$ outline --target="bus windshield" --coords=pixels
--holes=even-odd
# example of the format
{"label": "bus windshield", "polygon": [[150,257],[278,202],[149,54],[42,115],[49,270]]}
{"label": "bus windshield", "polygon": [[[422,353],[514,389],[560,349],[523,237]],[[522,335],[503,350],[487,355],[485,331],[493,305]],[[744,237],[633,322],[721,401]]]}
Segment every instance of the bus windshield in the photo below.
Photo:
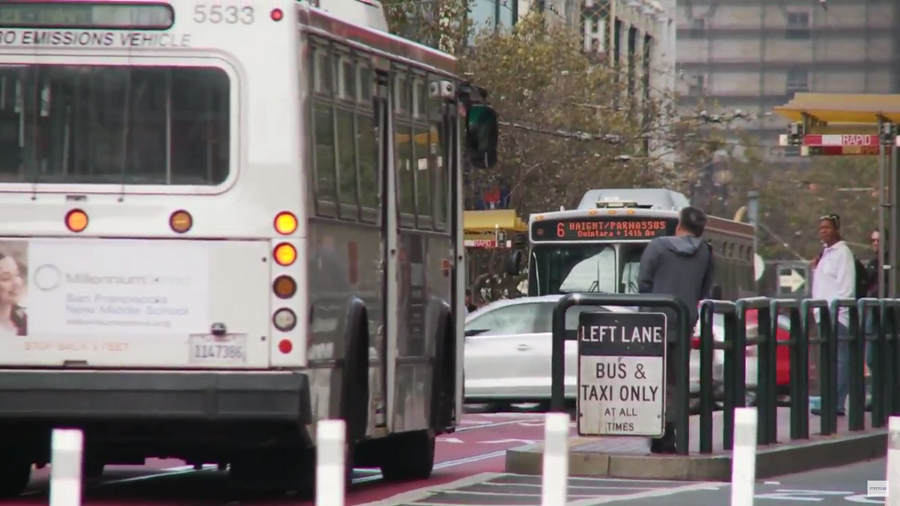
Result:
{"label": "bus windshield", "polygon": [[531,266],[529,274],[529,295],[541,295],[578,292],[635,293],[639,292],[638,281],[641,256],[647,243],[584,243],[582,244],[548,245],[534,245],[532,251]]}
{"label": "bus windshield", "polygon": [[225,180],[229,171],[230,119],[230,86],[228,74],[217,68],[176,66],[35,65],[0,64],[0,182],[13,183],[105,184],[132,185],[217,185]]}

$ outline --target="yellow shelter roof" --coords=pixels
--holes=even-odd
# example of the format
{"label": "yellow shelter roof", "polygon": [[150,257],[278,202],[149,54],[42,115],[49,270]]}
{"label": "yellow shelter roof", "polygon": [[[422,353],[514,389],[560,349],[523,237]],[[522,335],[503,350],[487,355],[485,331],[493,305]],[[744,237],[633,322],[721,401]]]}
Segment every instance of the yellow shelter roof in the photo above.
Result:
{"label": "yellow shelter roof", "polygon": [[794,122],[801,122],[805,113],[812,119],[827,123],[839,123],[854,127],[877,124],[879,116],[891,122],[900,123],[900,95],[893,94],[836,94],[814,93],[796,93],[794,99],[785,105],[774,108],[774,112]]}
{"label": "yellow shelter roof", "polygon": [[484,211],[464,211],[464,233],[492,232],[498,227],[503,230],[518,232],[522,232],[527,231],[527,224],[517,216],[515,210],[488,210]]}

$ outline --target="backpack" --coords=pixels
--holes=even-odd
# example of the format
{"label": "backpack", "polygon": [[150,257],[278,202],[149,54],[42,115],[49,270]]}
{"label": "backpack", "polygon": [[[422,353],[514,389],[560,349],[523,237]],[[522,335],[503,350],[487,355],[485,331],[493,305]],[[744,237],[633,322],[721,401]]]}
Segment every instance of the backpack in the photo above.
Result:
{"label": "backpack", "polygon": [[867,296],[869,287],[868,278],[868,272],[864,264],[854,254],[855,280],[855,299],[858,300]]}

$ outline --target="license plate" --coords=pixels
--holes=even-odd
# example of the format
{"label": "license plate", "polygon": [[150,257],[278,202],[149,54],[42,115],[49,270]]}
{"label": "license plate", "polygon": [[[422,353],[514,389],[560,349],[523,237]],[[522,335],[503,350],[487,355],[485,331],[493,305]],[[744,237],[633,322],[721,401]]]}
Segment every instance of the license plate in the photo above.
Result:
{"label": "license plate", "polygon": [[221,336],[206,334],[191,334],[190,339],[189,363],[208,365],[238,365],[246,363],[247,339],[247,334],[229,334]]}

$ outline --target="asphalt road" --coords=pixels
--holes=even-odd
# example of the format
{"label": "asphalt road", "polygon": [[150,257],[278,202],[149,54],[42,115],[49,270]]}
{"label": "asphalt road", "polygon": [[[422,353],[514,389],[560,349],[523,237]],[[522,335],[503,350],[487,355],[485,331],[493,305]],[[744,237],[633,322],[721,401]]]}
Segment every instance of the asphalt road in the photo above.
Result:
{"label": "asphalt road", "polygon": [[[805,504],[815,504],[821,506],[850,506],[854,504],[886,504],[883,498],[866,497],[867,481],[885,481],[886,465],[885,459],[880,459],[848,466],[819,470],[767,480],[761,480],[756,483],[754,505],[765,506],[781,506]],[[603,503],[613,505],[684,506],[717,506],[730,504],[730,488],[728,484],[722,484],[715,489],[711,486],[709,490],[687,491],[662,498],[655,498],[638,501],[616,501]]]}
{"label": "asphalt road", "polygon": [[[542,440],[544,415],[523,413],[466,414],[460,432],[439,438],[435,471],[431,480],[401,484],[385,484],[375,470],[356,470],[355,485],[346,499],[349,506],[538,506],[541,499],[541,477],[509,474],[504,472],[505,450]],[[279,495],[236,496],[229,489],[226,474],[210,469],[195,471],[178,461],[149,461],[147,466],[111,468],[105,473],[104,483],[90,491],[83,504],[90,506],[297,506],[303,503],[293,496]],[[885,504],[883,499],[865,497],[867,480],[884,480],[886,463],[884,459],[845,467],[822,470],[757,482],[755,504],[759,506],[810,504],[829,506],[860,504]],[[618,505],[639,506],[721,506],[730,504],[730,489],[728,483],[706,483],[586,478],[570,478],[568,506]],[[47,504],[47,470],[36,471],[29,493],[20,499],[1,503],[16,506]]]}
{"label": "asphalt road", "polygon": [[[400,484],[385,484],[375,470],[357,470],[353,487],[347,498],[348,506],[388,500],[392,497],[421,489],[445,485],[481,473],[502,472],[507,449],[539,441],[543,438],[543,413],[499,413],[494,414],[466,414],[457,433],[438,438],[435,472],[430,480]],[[227,475],[212,468],[198,471],[180,461],[172,460],[149,460],[145,466],[122,466],[106,469],[103,483],[89,490],[82,505],[89,506],[296,506],[303,503],[296,497],[282,494],[268,495],[236,495],[229,489]],[[33,480],[25,496],[1,504],[15,506],[48,504],[48,469],[33,472]]]}
{"label": "asphalt road", "polygon": [[[850,506],[854,504],[884,504],[884,499],[865,497],[867,480],[884,480],[885,464],[884,459],[855,465],[823,470],[783,477],[777,481],[761,480],[756,485],[754,506],[782,506],[812,503],[823,506]],[[592,506],[597,505],[626,506],[724,506],[730,504],[730,485],[726,483],[708,483],[588,478],[569,478],[569,506]],[[482,473],[439,486],[414,490],[367,506],[538,506],[541,502],[541,477],[499,473]]]}

